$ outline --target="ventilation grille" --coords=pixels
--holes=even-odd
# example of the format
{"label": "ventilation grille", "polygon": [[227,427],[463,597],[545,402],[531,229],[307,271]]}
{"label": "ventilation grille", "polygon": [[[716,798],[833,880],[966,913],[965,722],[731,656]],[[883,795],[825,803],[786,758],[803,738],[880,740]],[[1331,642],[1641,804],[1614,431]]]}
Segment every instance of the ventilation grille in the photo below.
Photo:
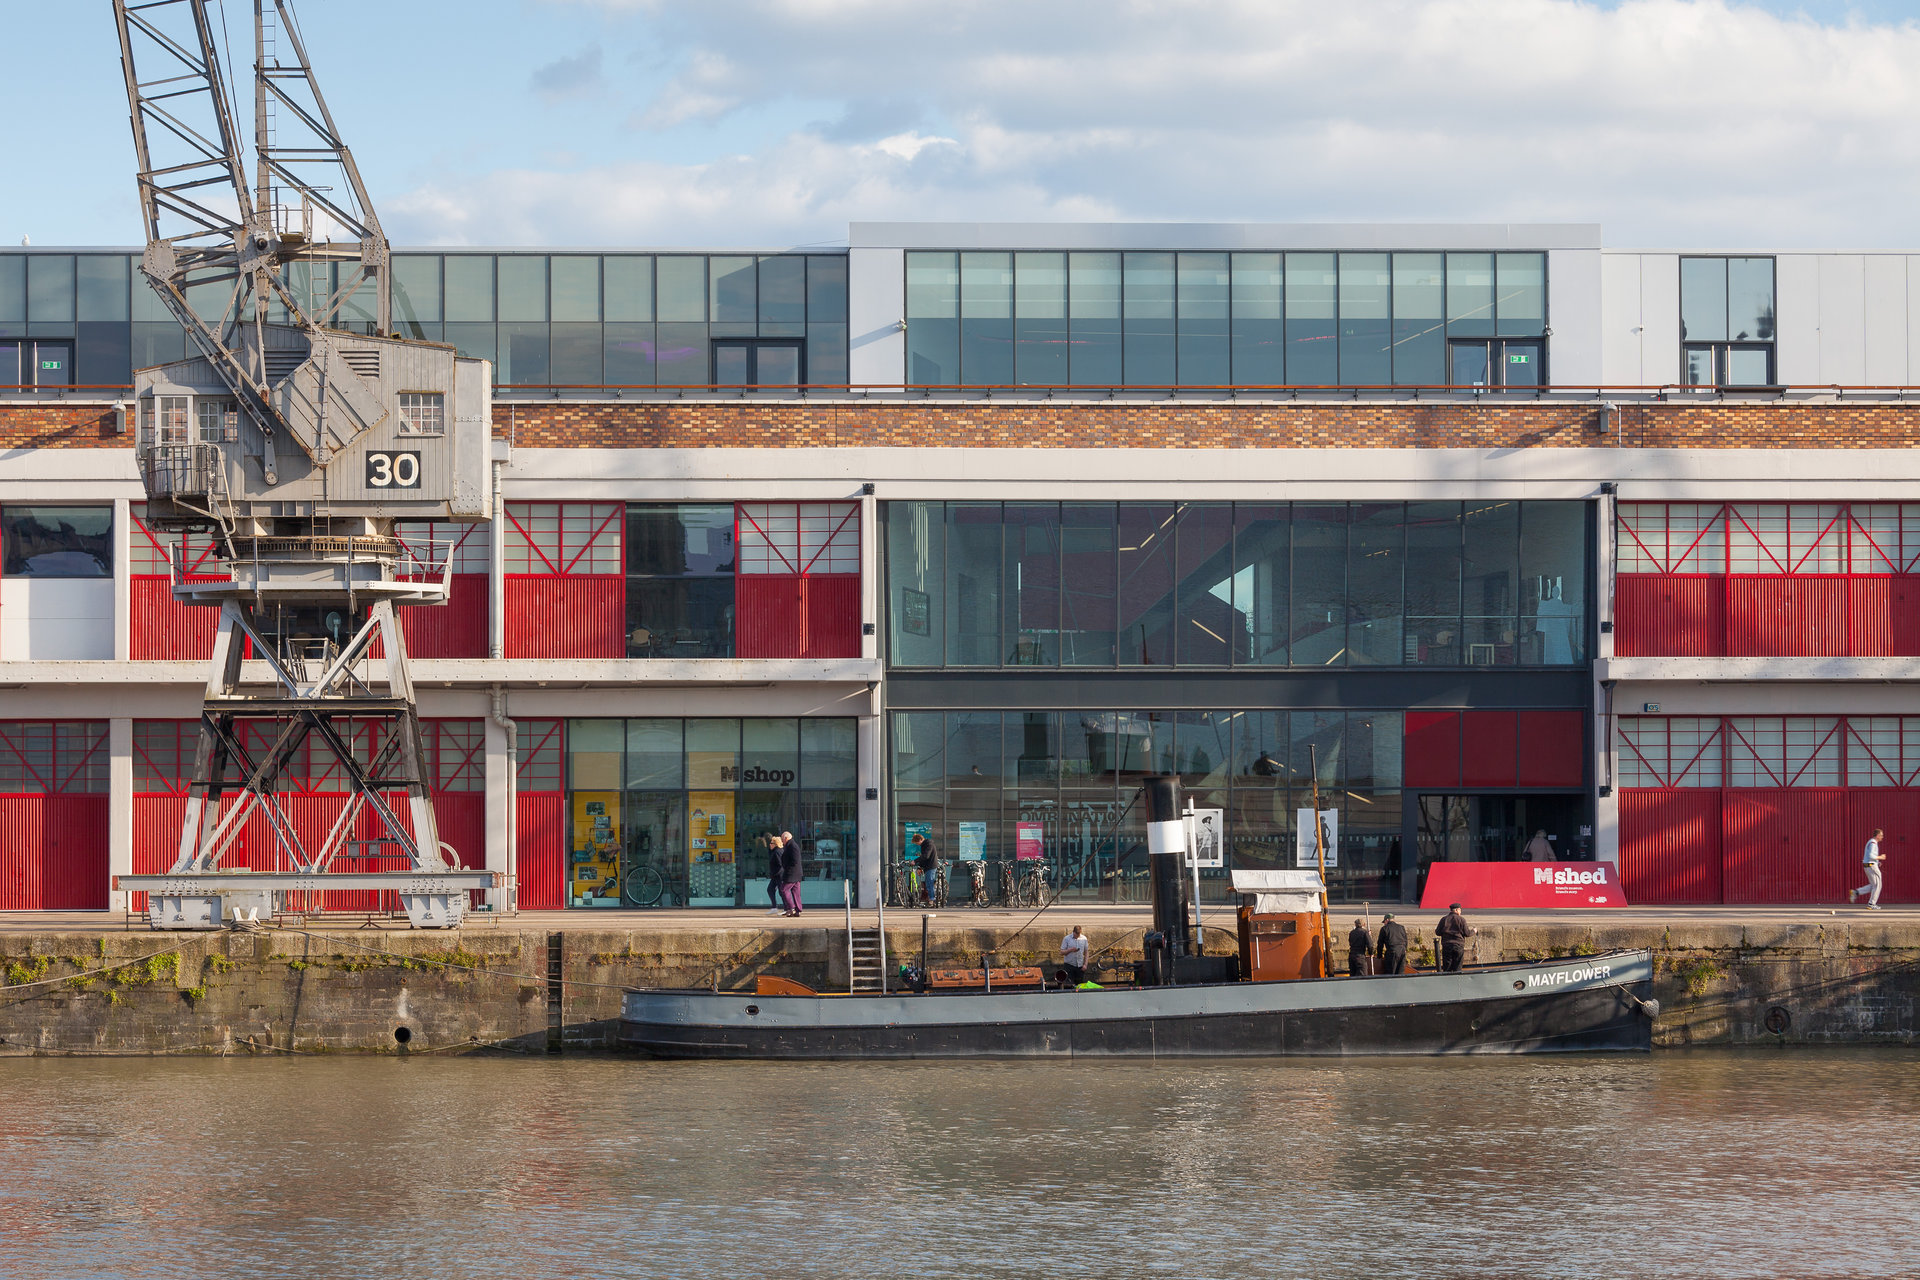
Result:
{"label": "ventilation grille", "polygon": [[269,349],[264,353],[266,381],[270,384],[277,383],[289,377],[306,358],[306,353],[301,349],[287,348],[283,349]]}
{"label": "ventilation grille", "polygon": [[378,380],[380,373],[380,352],[378,348],[350,350],[340,352],[342,359],[347,366],[362,379],[370,382]]}

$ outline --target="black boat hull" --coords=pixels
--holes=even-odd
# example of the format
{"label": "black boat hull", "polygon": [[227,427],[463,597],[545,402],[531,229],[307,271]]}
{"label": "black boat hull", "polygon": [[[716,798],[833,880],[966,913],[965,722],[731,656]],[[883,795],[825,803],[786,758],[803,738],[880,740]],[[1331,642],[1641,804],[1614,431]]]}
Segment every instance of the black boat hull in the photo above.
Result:
{"label": "black boat hull", "polygon": [[630,992],[622,1042],[656,1057],[793,1059],[1012,1057],[1183,1057],[1492,1054],[1563,1052],[1646,1052],[1652,1043],[1651,962],[1644,952],[1607,961],[1605,979],[1562,981],[1553,975],[1596,970],[1549,965],[1508,967],[1458,975],[1151,989],[1147,996],[1121,991],[975,995],[762,997],[691,992]]}

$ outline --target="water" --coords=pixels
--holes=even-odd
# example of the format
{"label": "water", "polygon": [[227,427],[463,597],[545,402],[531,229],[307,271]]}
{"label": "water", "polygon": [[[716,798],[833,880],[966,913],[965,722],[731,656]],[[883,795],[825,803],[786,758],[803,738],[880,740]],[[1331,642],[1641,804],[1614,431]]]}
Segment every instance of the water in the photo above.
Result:
{"label": "water", "polygon": [[1215,1063],[680,1064],[601,1059],[0,1060],[0,1274],[36,1276],[467,1277],[1423,1276],[1912,1275],[1920,1266],[1919,1060],[1909,1051],[1733,1052],[1566,1059]]}

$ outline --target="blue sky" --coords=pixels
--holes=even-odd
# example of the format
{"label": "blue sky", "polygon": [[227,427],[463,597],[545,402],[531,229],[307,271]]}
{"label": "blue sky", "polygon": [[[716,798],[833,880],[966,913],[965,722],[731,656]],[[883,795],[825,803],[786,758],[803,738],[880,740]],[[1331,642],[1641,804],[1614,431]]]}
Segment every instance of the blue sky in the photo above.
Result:
{"label": "blue sky", "polygon": [[[778,246],[839,241],[850,219],[1136,219],[1601,221],[1609,244],[1920,247],[1910,211],[1920,204],[1920,2],[1758,4],[1710,0],[1357,0],[1232,0],[1187,4],[1115,0],[950,0],[938,6],[882,0],[306,0],[300,12],[317,70],[395,244]],[[9,38],[0,56],[1,243],[98,244],[138,240],[129,135],[110,7],[104,0],[0,5]],[[250,46],[250,3],[228,0],[236,53]]]}

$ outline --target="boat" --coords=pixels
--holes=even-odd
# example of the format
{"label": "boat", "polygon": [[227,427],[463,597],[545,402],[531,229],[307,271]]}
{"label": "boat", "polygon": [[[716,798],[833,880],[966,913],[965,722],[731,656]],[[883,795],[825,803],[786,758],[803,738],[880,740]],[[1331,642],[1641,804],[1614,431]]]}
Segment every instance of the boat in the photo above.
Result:
{"label": "boat", "polygon": [[1181,864],[1184,850],[1174,779],[1149,778],[1145,785],[1156,928],[1148,934],[1131,984],[1085,989],[1022,975],[1023,986],[1006,986],[1013,971],[976,968],[977,983],[878,993],[815,993],[787,980],[764,978],[753,992],[632,988],[624,994],[620,1040],[629,1049],[671,1058],[810,1059],[1004,1057],[1222,1057],[1647,1052],[1659,1006],[1652,997],[1653,953],[1636,950],[1384,976],[1330,976],[1323,878],[1309,871],[1235,871],[1234,886],[1241,896],[1236,954],[1208,956],[1192,945]]}

